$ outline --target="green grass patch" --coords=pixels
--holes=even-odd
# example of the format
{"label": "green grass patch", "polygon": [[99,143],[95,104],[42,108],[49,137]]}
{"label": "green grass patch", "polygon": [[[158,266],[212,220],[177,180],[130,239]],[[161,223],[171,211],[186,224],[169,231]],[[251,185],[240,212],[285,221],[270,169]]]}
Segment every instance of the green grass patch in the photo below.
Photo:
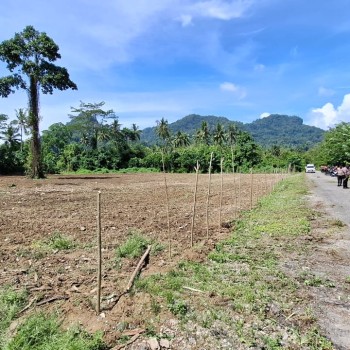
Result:
{"label": "green grass patch", "polygon": [[4,289],[0,289],[0,349],[4,349],[6,338],[6,334],[7,330],[11,323],[16,317],[17,313],[22,309],[27,301],[27,294],[25,291],[17,292],[10,288],[6,288]]}
{"label": "green grass patch", "polygon": [[26,291],[17,292],[10,288],[0,289],[0,349],[5,350],[100,350],[104,350],[109,348],[102,342],[102,333],[96,333],[92,335],[78,327],[74,327],[67,330],[63,330],[60,325],[58,318],[54,315],[49,315],[42,313],[33,314],[19,323],[15,332],[9,330],[11,323],[16,320],[19,312],[28,302]]}
{"label": "green grass patch", "polygon": [[141,257],[149,245],[153,246],[152,247],[152,253],[156,255],[156,254],[165,249],[164,245],[161,244],[140,234],[141,233],[134,231],[129,232],[129,236],[125,242],[116,248],[115,252],[116,258],[116,262],[119,263],[121,258],[125,258],[132,259],[136,258]]}
{"label": "green grass patch", "polygon": [[79,350],[103,350],[108,348],[102,341],[102,333],[89,334],[78,327],[72,328],[66,331],[62,330],[56,316],[39,313],[40,314],[35,314],[26,319],[19,327],[15,335],[8,343],[5,347],[4,350]]}
{"label": "green grass patch", "polygon": [[46,251],[62,251],[74,249],[76,245],[74,241],[69,237],[59,232],[55,232],[47,238],[39,241],[34,244],[34,247],[38,248],[39,250]]}

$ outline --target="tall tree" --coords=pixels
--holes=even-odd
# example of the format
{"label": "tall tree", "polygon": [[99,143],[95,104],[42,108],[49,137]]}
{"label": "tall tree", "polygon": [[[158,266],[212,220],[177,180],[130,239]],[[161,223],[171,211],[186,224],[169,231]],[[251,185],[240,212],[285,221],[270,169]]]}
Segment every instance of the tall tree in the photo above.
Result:
{"label": "tall tree", "polygon": [[180,131],[178,131],[175,136],[173,140],[174,147],[176,148],[181,147],[185,147],[190,145],[190,138],[188,134],[184,132]]}
{"label": "tall tree", "polygon": [[4,114],[0,114],[0,131],[6,128],[7,125],[6,122],[8,120],[8,116]]}
{"label": "tall tree", "polygon": [[28,117],[27,112],[25,109],[21,108],[19,110],[15,110],[16,114],[16,124],[18,124],[20,133],[21,149],[22,152],[23,150],[23,134],[26,135],[28,134]]}
{"label": "tall tree", "polygon": [[134,122],[131,129],[127,128],[123,128],[123,130],[122,131],[128,141],[135,142],[140,140],[141,134],[142,132],[139,128]]}
{"label": "tall tree", "polygon": [[323,144],[326,146],[322,148],[326,151],[326,152],[329,163],[334,165],[339,164],[350,164],[350,123],[342,122],[334,127],[327,131]]}
{"label": "tall tree", "polygon": [[132,125],[132,141],[138,141],[140,140],[142,131],[138,129],[140,128],[134,123]]}
{"label": "tall tree", "polygon": [[71,121],[70,126],[77,134],[82,143],[86,143],[90,146],[92,150],[96,150],[98,147],[98,141],[104,142],[111,137],[108,135],[107,119],[114,119],[114,122],[111,127],[110,131],[118,131],[120,125],[114,111],[112,110],[104,110],[102,108],[106,102],[92,103],[85,103],[81,101],[79,108],[72,107],[71,110],[74,114],[70,114]]}
{"label": "tall tree", "polygon": [[221,123],[217,123],[216,126],[213,136],[214,143],[222,147],[226,140],[226,136],[224,128],[222,124]]}
{"label": "tall tree", "polygon": [[169,128],[168,121],[163,118],[159,121],[157,121],[156,132],[157,136],[163,141],[163,147],[165,148],[170,138],[170,132]]}
{"label": "tall tree", "polygon": [[39,125],[40,116],[39,109],[39,95],[40,91],[45,94],[52,94],[54,89],[64,90],[69,89],[77,90],[76,84],[70,80],[68,72],[65,68],[58,66],[51,63],[62,57],[59,53],[59,48],[55,42],[43,32],[39,32],[32,26],[28,26],[20,33],[16,33],[12,39],[3,41],[0,45],[0,60],[6,62],[8,70],[13,74],[0,78],[0,97],[7,97],[17,89],[21,88],[27,91],[28,96],[29,124],[32,136],[31,141],[31,177],[36,178],[43,178],[44,176],[42,164],[41,153]]}
{"label": "tall tree", "polygon": [[236,125],[232,123],[230,125],[229,123],[228,129],[226,135],[226,137],[231,149],[231,162],[232,170],[234,173],[234,149],[237,139],[238,133],[238,129]]}
{"label": "tall tree", "polygon": [[196,141],[203,144],[208,145],[210,144],[210,138],[211,136],[208,123],[206,121],[202,121],[201,127],[196,133]]}
{"label": "tall tree", "polygon": [[112,123],[109,125],[111,136],[111,140],[116,144],[123,142],[128,136],[121,130],[121,124],[120,124],[117,116],[112,116],[114,117],[109,117],[113,119]]}
{"label": "tall tree", "polygon": [[6,146],[12,150],[16,148],[18,149],[19,143],[20,135],[18,131],[18,127],[16,126],[14,122],[9,123],[6,128],[0,132],[0,139],[4,140]]}

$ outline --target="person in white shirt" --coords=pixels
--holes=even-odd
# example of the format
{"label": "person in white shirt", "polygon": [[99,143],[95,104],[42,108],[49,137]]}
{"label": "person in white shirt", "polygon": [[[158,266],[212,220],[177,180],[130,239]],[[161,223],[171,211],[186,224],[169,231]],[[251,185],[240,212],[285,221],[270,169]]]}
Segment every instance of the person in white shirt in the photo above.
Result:
{"label": "person in white shirt", "polygon": [[342,186],[343,178],[344,178],[344,174],[343,167],[341,166],[337,166],[337,174],[338,186]]}
{"label": "person in white shirt", "polygon": [[342,184],[343,185],[343,189],[347,189],[348,187],[348,180],[350,173],[349,168],[345,166],[342,168],[343,174],[344,172]]}

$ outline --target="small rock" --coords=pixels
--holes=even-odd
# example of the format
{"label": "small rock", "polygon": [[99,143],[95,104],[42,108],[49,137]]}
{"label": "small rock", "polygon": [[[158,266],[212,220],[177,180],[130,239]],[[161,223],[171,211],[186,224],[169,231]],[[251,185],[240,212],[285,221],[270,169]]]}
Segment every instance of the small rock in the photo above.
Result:
{"label": "small rock", "polygon": [[149,345],[151,350],[160,350],[160,347],[158,342],[156,338],[151,338],[147,340],[148,345]]}
{"label": "small rock", "polygon": [[143,342],[139,344],[138,344],[136,348],[134,349],[137,350],[149,350],[150,348],[147,342]]}
{"label": "small rock", "polygon": [[102,318],[105,318],[106,316],[104,312],[102,312],[102,314],[101,312],[99,316]]}
{"label": "small rock", "polygon": [[80,290],[74,285],[73,285],[70,290],[73,292],[81,293],[80,292]]}
{"label": "small rock", "polygon": [[86,231],[86,227],[82,226],[80,228],[81,231]]}
{"label": "small rock", "polygon": [[170,341],[167,339],[161,339],[159,343],[162,348],[169,349],[170,347]]}

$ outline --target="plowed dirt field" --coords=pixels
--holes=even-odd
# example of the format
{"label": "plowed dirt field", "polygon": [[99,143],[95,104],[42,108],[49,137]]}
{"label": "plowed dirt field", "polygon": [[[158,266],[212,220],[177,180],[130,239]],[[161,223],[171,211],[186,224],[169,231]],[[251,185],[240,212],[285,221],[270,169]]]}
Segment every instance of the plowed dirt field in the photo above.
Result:
{"label": "plowed dirt field", "polygon": [[[167,206],[164,173],[148,174],[128,174],[72,176],[50,176],[44,180],[31,180],[24,177],[10,177],[0,176],[0,235],[1,243],[0,260],[0,287],[9,286],[19,290],[27,288],[31,305],[21,313],[25,318],[33,309],[47,311],[58,310],[65,324],[78,323],[90,331],[104,330],[107,340],[113,342],[118,336],[116,325],[122,320],[132,323],[134,327],[142,326],[147,316],[143,307],[146,300],[123,294],[128,281],[138,262],[138,258],[128,261],[121,266],[116,266],[115,249],[126,241],[131,234],[137,233],[161,244],[165,248],[155,256],[151,251],[149,263],[141,274],[149,274],[168,270],[182,259],[202,260],[213,247],[216,241],[229,235],[232,229],[232,223],[241,210],[249,209],[256,204],[258,198],[270,192],[281,176],[276,174],[264,175],[212,174],[209,200],[208,195],[209,175],[199,174],[195,206],[194,206],[196,174],[166,174],[168,201]],[[97,316],[94,307],[96,302],[97,258],[97,194],[100,190],[103,270],[102,295],[102,316]],[[46,249],[45,244],[55,235],[62,235],[74,242],[74,247],[68,250]],[[189,246],[191,230],[194,238],[194,247]],[[171,259],[169,255],[169,242],[171,246]],[[169,206],[169,230],[167,208]]]}

